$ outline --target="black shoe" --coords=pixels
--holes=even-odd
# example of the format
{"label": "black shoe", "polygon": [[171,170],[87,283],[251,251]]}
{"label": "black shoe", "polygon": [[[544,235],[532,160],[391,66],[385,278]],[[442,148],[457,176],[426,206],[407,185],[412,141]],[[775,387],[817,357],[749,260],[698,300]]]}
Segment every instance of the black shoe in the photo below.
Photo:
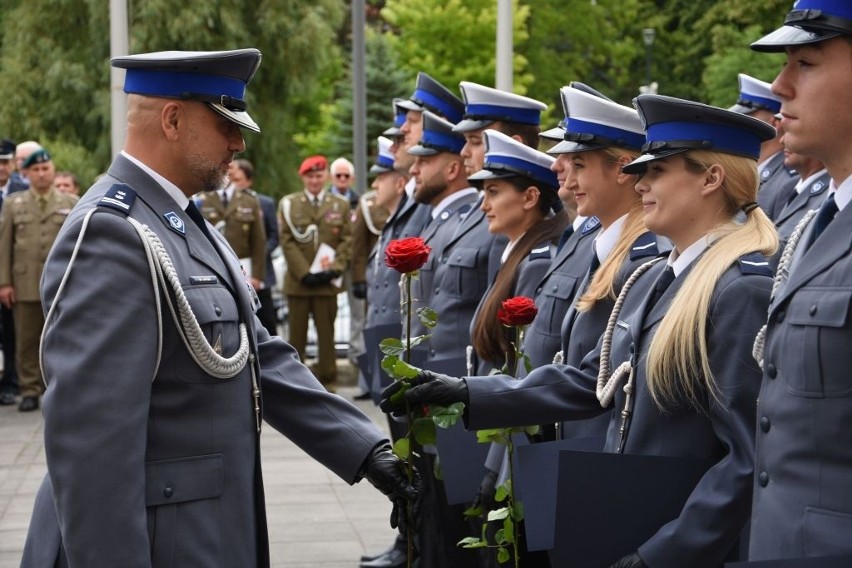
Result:
{"label": "black shoe", "polygon": [[363,555],[359,558],[361,563],[372,561],[387,555],[396,549],[405,552],[407,549],[407,539],[401,535],[398,534],[394,543],[388,548],[376,554],[370,555]]}
{"label": "black shoe", "polygon": [[360,563],[360,568],[401,568],[407,565],[407,552],[404,550],[400,550],[394,547],[384,555],[370,561]]}
{"label": "black shoe", "polygon": [[36,410],[39,408],[39,401],[38,397],[29,396],[23,398],[18,406],[18,410],[21,412],[28,412]]}
{"label": "black shoe", "polygon": [[9,392],[0,393],[0,405],[12,405],[16,404],[16,397],[13,393]]}
{"label": "black shoe", "polygon": [[367,400],[371,398],[371,393],[369,392],[363,392],[353,397],[354,400]]}

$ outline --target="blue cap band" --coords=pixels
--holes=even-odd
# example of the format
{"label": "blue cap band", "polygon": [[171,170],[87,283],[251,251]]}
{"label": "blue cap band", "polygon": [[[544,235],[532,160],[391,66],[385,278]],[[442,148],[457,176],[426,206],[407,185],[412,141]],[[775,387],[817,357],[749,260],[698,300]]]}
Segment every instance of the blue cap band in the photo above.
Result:
{"label": "blue cap band", "polygon": [[588,134],[605,137],[613,141],[622,141],[625,147],[639,150],[645,142],[645,135],[592,122],[583,121],[569,116],[567,120],[566,133],[577,134]]}
{"label": "blue cap band", "polygon": [[505,170],[520,174],[555,188],[559,187],[558,179],[555,173],[549,169],[528,161],[504,155],[486,155],[486,159],[483,167],[484,169],[500,171]]}
{"label": "blue cap band", "polygon": [[761,142],[760,138],[752,132],[739,128],[719,124],[686,122],[663,122],[650,125],[647,132],[647,142],[708,141],[713,145],[709,149],[748,156],[756,159],[759,157]]}
{"label": "blue cap band", "polygon": [[376,160],[375,165],[388,168],[393,168],[394,160],[383,155],[379,155]]}
{"label": "blue cap band", "polygon": [[430,107],[437,110],[440,114],[443,114],[451,123],[457,123],[461,118],[461,112],[451,104],[428,91],[417,88],[411,98],[412,101],[423,106]]}
{"label": "blue cap band", "polygon": [[424,130],[421,138],[420,145],[429,148],[458,154],[465,145],[464,138],[429,130]]}
{"label": "blue cap band", "polygon": [[398,128],[402,126],[406,120],[407,114],[407,110],[403,109],[395,114],[394,121],[394,126]]}
{"label": "blue cap band", "polygon": [[532,109],[483,104],[469,104],[463,117],[473,120],[503,120],[511,122],[536,125],[540,125],[540,111],[537,109]]}
{"label": "blue cap band", "polygon": [[822,11],[826,15],[840,17],[852,20],[852,4],[847,0],[799,0],[793,8],[800,11],[813,9]]}
{"label": "blue cap band", "polygon": [[198,94],[219,97],[223,95],[242,100],[245,94],[246,85],[244,81],[233,78],[195,73],[164,71],[158,71],[135,68],[127,68],[126,73],[124,92],[152,96],[181,98],[188,94]]}
{"label": "blue cap band", "polygon": [[776,100],[745,93],[741,93],[739,103],[745,102],[747,106],[750,103],[755,103],[775,113],[779,112],[781,108],[781,103]]}

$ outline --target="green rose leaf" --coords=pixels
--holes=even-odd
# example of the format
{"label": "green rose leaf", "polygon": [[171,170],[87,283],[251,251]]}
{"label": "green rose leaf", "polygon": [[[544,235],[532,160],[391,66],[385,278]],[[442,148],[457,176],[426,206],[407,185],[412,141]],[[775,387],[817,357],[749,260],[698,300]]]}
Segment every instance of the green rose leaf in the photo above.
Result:
{"label": "green rose leaf", "polygon": [[410,454],[410,444],[408,438],[399,438],[393,445],[393,453],[401,459],[405,460],[409,458]]}
{"label": "green rose leaf", "polygon": [[531,372],[533,367],[532,364],[531,360],[528,355],[524,354],[523,357],[523,362],[526,373],[530,373]]}
{"label": "green rose leaf", "polygon": [[448,428],[456,424],[463,414],[464,410],[464,403],[458,402],[445,407],[443,406],[433,405],[429,407],[429,414],[437,427]]}
{"label": "green rose leaf", "polygon": [[379,345],[381,352],[387,355],[392,355],[399,356],[403,354],[405,350],[405,346],[401,340],[397,338],[386,338],[381,340]]}
{"label": "green rose leaf", "polygon": [[516,501],[513,505],[513,515],[512,515],[516,522],[521,522],[524,518],[524,512],[523,503],[520,501]]}
{"label": "green rose leaf", "polygon": [[510,480],[506,480],[505,482],[497,487],[495,493],[494,498],[496,502],[504,502],[509,495],[510,491]]}
{"label": "green rose leaf", "polygon": [[429,445],[435,443],[436,435],[435,425],[432,419],[428,418],[418,418],[412,423],[411,430],[416,441],[421,445]]}
{"label": "green rose leaf", "polygon": [[505,429],[485,429],[483,430],[477,430],[477,441],[480,443],[492,443],[490,442],[505,444],[507,438]]}
{"label": "green rose leaf", "polygon": [[480,506],[472,506],[463,511],[463,516],[468,517],[478,517],[482,515],[483,511]]}
{"label": "green rose leaf", "polygon": [[410,345],[412,348],[417,346],[423,343],[429,339],[432,335],[427,334],[425,335],[415,336],[410,339]]}
{"label": "green rose leaf", "polygon": [[466,548],[482,548],[487,546],[487,542],[479,538],[475,537],[466,537],[457,543],[457,545]]}
{"label": "green rose leaf", "polygon": [[503,528],[504,537],[508,543],[513,544],[515,543],[514,534],[514,522],[511,516],[506,516],[508,517],[504,519]]}
{"label": "green rose leaf", "polygon": [[501,508],[490,511],[487,516],[487,521],[494,521],[503,520],[508,517],[510,512],[508,507],[501,507]]}
{"label": "green rose leaf", "polygon": [[508,544],[508,542],[504,535],[504,529],[500,528],[502,529],[497,530],[494,536],[494,542],[502,548],[502,545]]}
{"label": "green rose leaf", "polygon": [[499,563],[507,563],[510,559],[510,554],[507,548],[499,548],[497,554],[497,559]]}
{"label": "green rose leaf", "polygon": [[425,307],[417,308],[416,313],[420,322],[426,327],[430,329],[434,328],[437,324],[438,316],[436,312],[431,307],[423,306]]}
{"label": "green rose leaf", "polygon": [[419,369],[399,359],[399,357],[394,355],[387,355],[382,360],[381,367],[388,375],[397,380],[404,379],[410,379],[419,375],[420,371]]}

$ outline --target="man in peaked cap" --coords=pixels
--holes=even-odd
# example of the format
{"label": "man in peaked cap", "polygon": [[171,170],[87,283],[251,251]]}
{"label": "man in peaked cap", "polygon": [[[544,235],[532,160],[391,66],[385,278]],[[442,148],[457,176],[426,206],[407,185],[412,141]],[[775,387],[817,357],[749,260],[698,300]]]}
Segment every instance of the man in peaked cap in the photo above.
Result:
{"label": "man in peaked cap", "polygon": [[18,410],[24,412],[37,410],[39,406],[39,397],[44,389],[39,360],[39,344],[44,321],[39,283],[44,262],[61,226],[78,200],[76,196],[60,193],[54,186],[55,168],[50,155],[44,148],[29,155],[23,166],[31,183],[29,189],[12,194],[7,201],[0,216],[0,303],[12,310],[15,329],[15,360],[21,398]]}
{"label": "man in peaked cap", "polygon": [[[15,358],[15,341],[14,322],[11,310],[5,306],[0,305],[0,328],[2,328],[2,348],[4,365],[0,382],[0,405],[8,405],[15,404],[18,391],[18,383]],[[16,146],[14,140],[4,139],[0,141],[0,212],[3,204],[10,195],[27,189],[27,185],[17,177],[13,175],[15,171],[15,156]]]}
{"label": "man in peaked cap", "polygon": [[42,363],[47,389],[44,399],[45,441],[48,475],[37,496],[22,566],[213,566],[266,567],[270,565],[259,450],[261,420],[265,420],[349,483],[366,478],[397,502],[397,508],[415,494],[383,434],[354,406],[323,389],[287,343],[268,334],[254,316],[257,300],[225,238],[205,222],[189,196],[223,186],[232,157],[246,148],[240,128],[259,130],[247,112],[244,93],[262,57],[255,48],[221,52],[167,52],[115,58],[111,64],[127,69],[128,123],[125,148],[72,211],[45,263],[42,290],[47,313],[42,345]]}
{"label": "man in peaked cap", "polygon": [[[784,149],[781,139],[781,131],[776,136],[762,144],[758,167],[760,186],[757,200],[759,205],[774,222],[795,191],[795,185],[800,179],[795,171],[784,165]],[[775,115],[781,110],[781,99],[770,91],[770,84],[747,75],[740,73],[738,77],[740,93],[737,101],[729,110],[756,118],[777,129],[780,121]]]}
{"label": "man in peaked cap", "polygon": [[772,92],[781,99],[781,124],[787,149],[822,161],[831,178],[827,197],[801,237],[789,267],[789,275],[770,303],[763,353],[763,379],[757,405],[758,421],[749,559],[762,560],[852,554],[852,541],[848,538],[852,524],[852,493],[848,491],[852,468],[852,376],[849,372],[851,361],[852,321],[848,310],[852,289],[852,206],[852,137],[852,15],[852,3],[845,0],[798,0],[785,18],[784,25],[751,45],[756,51],[787,52],[787,62],[772,84]]}

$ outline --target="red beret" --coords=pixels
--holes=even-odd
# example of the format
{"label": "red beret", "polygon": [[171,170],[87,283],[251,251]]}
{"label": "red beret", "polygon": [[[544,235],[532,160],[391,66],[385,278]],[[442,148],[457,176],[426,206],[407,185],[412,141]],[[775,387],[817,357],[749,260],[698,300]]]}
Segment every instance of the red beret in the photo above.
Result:
{"label": "red beret", "polygon": [[299,168],[299,175],[304,175],[310,172],[319,171],[327,169],[328,165],[326,157],[319,155],[313,155],[304,159]]}

